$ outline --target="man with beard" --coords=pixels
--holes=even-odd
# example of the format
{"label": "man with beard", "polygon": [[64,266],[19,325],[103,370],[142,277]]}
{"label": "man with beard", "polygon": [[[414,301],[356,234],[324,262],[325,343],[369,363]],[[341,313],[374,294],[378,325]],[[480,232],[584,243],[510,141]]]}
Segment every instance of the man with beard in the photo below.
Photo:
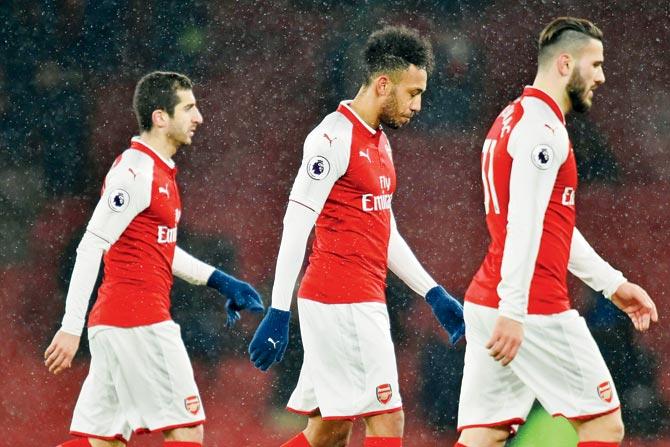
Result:
{"label": "man with beard", "polygon": [[185,75],[169,72],[153,72],[143,77],[136,86],[133,103],[141,134],[133,138],[129,148],[119,155],[105,178],[101,197],[79,245],[68,292],[62,326],[45,352],[45,364],[55,375],[69,368],[79,345],[89,299],[98,275],[100,260],[104,259],[104,277],[88,321],[88,335],[91,354],[91,366],[75,408],[70,432],[79,438],[62,443],[60,447],[119,447],[125,445],[133,432],[163,432],[166,447],[197,447],[202,444],[205,415],[188,356],[180,335],[180,328],[170,317],[170,292],[174,275],[194,284],[207,285],[227,296],[226,308],[230,325],[239,319],[239,310],[263,311],[263,306],[258,294],[250,285],[196,259],[177,246],[177,229],[181,214],[181,201],[176,180],[176,167],[172,158],[179,148],[190,144],[196,129],[203,121],[193,93],[191,81]]}
{"label": "man with beard", "polygon": [[465,314],[467,345],[458,419],[459,447],[501,446],[518,425],[524,422],[536,398],[550,414],[566,417],[577,431],[580,447],[607,447],[620,445],[624,433],[619,400],[609,371],[584,321],[571,306],[566,283],[568,270],[594,289],[601,292],[629,317],[637,330],[644,331],[658,318],[654,303],[642,288],[627,281],[622,274],[598,256],[575,226],[575,197],[577,186],[577,173],[574,155],[565,126],[564,115],[572,110],[583,112],[590,108],[595,88],[604,83],[602,32],[588,20],[565,17],[552,21],[539,36],[538,71],[533,86],[524,88],[522,96],[506,107],[496,119],[484,142],[482,156],[482,176],[487,224],[491,239],[487,255],[466,292]]}
{"label": "man with beard", "polygon": [[365,447],[401,447],[404,421],[394,351],[385,299],[385,280],[388,267],[417,293],[425,298],[454,343],[460,338],[464,329],[461,305],[424,270],[398,231],[391,208],[396,179],[389,143],[381,125],[396,129],[408,123],[421,107],[421,99],[434,61],[430,44],[415,31],[402,27],[387,27],[371,35],[364,50],[365,79],[354,101],[344,101],[307,136],[301,166],[291,192],[284,220],[284,228],[277,261],[271,308],[259,326],[249,347],[251,362],[263,371],[282,359],[288,342],[289,317],[294,285],[302,265],[307,241],[314,224],[316,234],[308,266],[297,294],[304,359],[298,383],[288,403],[288,410],[310,417],[306,429],[283,445],[294,447],[346,446],[348,442],[354,419],[363,418],[366,425]]}

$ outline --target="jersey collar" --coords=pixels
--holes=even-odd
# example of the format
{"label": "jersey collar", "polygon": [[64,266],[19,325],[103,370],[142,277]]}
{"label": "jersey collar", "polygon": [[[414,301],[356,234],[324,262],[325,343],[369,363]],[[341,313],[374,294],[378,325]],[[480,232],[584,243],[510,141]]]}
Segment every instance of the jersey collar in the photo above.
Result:
{"label": "jersey collar", "polygon": [[561,122],[566,125],[565,118],[562,111],[554,99],[548,94],[542,90],[535,87],[530,86],[526,86],[523,91],[522,96],[528,96],[535,97],[541,100],[547,104],[557,116]]}
{"label": "jersey collar", "polygon": [[149,155],[156,161],[160,162],[172,170],[176,168],[174,161],[171,159],[166,159],[153,148],[145,142],[138,136],[136,136],[131,138],[131,148],[134,149],[139,150]]}
{"label": "jersey collar", "polygon": [[368,125],[350,106],[352,100],[346,100],[341,102],[337,109],[337,111],[341,113],[347,117],[351,122],[355,124],[357,123],[363,126],[371,135],[376,135],[377,131]]}

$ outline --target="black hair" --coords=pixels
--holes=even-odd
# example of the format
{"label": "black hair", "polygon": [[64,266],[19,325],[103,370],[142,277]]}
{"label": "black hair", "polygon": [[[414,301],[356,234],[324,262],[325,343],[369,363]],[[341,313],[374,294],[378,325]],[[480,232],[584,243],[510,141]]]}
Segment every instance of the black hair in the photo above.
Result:
{"label": "black hair", "polygon": [[190,79],[186,76],[182,74],[174,72],[154,71],[141,78],[136,87],[133,98],[133,107],[139,126],[140,132],[151,130],[153,125],[152,120],[152,115],[155,110],[163,110],[167,112],[169,116],[173,116],[175,106],[179,103],[179,98],[176,92],[179,90],[192,90],[193,85]]}
{"label": "black hair", "polygon": [[365,65],[365,84],[369,83],[374,76],[383,73],[394,72],[407,69],[411,65],[424,69],[430,74],[434,65],[434,57],[431,44],[426,38],[421,36],[416,30],[401,26],[387,26],[371,34],[363,51],[363,57]]}

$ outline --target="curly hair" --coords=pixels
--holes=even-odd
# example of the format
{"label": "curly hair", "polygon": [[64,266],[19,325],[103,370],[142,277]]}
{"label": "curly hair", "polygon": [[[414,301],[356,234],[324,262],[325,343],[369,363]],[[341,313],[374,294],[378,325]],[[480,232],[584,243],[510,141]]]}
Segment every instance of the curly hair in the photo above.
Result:
{"label": "curly hair", "polygon": [[411,65],[424,69],[430,74],[434,66],[434,57],[431,44],[426,38],[421,36],[416,30],[401,26],[387,26],[371,34],[363,51],[363,58],[365,65],[365,84],[368,84],[377,74],[395,72],[407,69]]}

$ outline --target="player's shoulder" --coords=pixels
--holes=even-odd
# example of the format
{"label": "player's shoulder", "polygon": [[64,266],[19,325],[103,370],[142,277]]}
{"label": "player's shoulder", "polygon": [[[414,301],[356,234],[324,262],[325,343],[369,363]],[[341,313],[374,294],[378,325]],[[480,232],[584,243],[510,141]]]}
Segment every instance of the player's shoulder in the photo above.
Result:
{"label": "player's shoulder", "polygon": [[523,108],[523,114],[519,122],[525,127],[536,129],[539,134],[546,134],[555,137],[567,137],[567,131],[564,122],[546,102],[536,97],[523,97],[520,104]]}
{"label": "player's shoulder", "polygon": [[119,174],[123,172],[127,172],[129,169],[137,174],[142,174],[147,175],[153,172],[155,162],[151,156],[141,151],[131,148],[129,148],[121,153],[114,162],[109,172],[111,174]]}
{"label": "player's shoulder", "polygon": [[129,148],[119,155],[112,165],[105,179],[105,184],[135,184],[139,185],[150,184],[153,179],[154,161],[152,157],[141,151],[131,148]]}
{"label": "player's shoulder", "polygon": [[350,144],[352,136],[353,124],[341,113],[336,111],[329,114],[310,132],[305,141],[305,145],[314,145],[330,147],[342,147],[343,145]]}
{"label": "player's shoulder", "polygon": [[523,111],[516,124],[509,138],[525,143],[526,146],[534,146],[540,144],[545,144],[554,147],[559,150],[569,145],[569,137],[563,121],[557,115],[555,111],[540,99],[533,97],[525,97],[520,100],[520,105]]}

